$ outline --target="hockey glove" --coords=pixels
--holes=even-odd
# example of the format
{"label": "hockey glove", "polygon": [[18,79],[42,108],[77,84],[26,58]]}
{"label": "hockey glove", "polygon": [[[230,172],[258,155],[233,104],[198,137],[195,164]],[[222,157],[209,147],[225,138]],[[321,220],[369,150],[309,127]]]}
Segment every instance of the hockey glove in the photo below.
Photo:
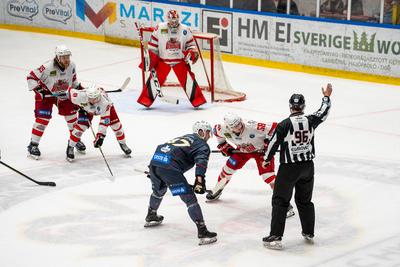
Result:
{"label": "hockey glove", "polygon": [[99,133],[98,132],[94,141],[94,147],[97,148],[101,147],[103,143],[105,136],[104,134]]}
{"label": "hockey glove", "polygon": [[195,180],[195,185],[194,183],[193,189],[196,194],[203,194],[207,191],[206,190],[205,178],[201,176],[197,176]]}
{"label": "hockey glove", "polygon": [[199,52],[197,50],[193,49],[186,51],[185,54],[185,60],[189,59],[192,63],[193,64],[195,64],[197,61],[199,57]]}
{"label": "hockey glove", "polygon": [[33,90],[34,92],[40,95],[41,98],[44,99],[46,95],[49,95],[49,92],[40,85],[39,85],[34,89]]}
{"label": "hockey glove", "polygon": [[225,142],[223,143],[218,145],[217,147],[221,152],[223,155],[228,157],[232,155],[234,150],[234,149],[229,143]]}

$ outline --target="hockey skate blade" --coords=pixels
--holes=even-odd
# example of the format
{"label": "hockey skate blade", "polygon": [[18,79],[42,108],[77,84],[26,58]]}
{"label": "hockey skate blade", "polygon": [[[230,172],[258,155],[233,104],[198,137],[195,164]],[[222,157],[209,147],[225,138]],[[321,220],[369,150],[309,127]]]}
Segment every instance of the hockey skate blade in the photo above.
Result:
{"label": "hockey skate blade", "polygon": [[74,161],[75,160],[67,157],[66,159],[69,163],[73,163]]}
{"label": "hockey skate blade", "polygon": [[277,250],[281,250],[283,249],[282,242],[280,241],[275,241],[271,242],[263,242],[264,246],[265,247],[269,249]]}
{"label": "hockey skate blade", "polygon": [[295,211],[294,213],[293,209],[289,210],[288,209],[286,216],[286,218],[289,218],[294,216],[295,215]]}
{"label": "hockey skate blade", "polygon": [[199,240],[199,244],[198,244],[199,246],[211,244],[216,242],[217,241],[217,237],[214,237],[210,238],[200,238]]}
{"label": "hockey skate blade", "polygon": [[145,228],[155,227],[160,225],[162,222],[163,221],[156,222],[158,221],[153,221],[149,222],[146,222],[144,225]]}
{"label": "hockey skate blade", "polygon": [[86,150],[80,150],[76,149],[76,151],[80,154],[85,155],[86,154]]}
{"label": "hockey skate blade", "polygon": [[32,155],[28,153],[27,156],[27,157],[35,160],[39,160],[40,156],[38,156]]}

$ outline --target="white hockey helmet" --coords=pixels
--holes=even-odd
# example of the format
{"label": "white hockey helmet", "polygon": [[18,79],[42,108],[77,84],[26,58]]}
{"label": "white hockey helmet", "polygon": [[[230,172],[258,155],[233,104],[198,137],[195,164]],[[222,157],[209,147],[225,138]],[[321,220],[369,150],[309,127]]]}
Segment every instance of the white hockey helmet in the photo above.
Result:
{"label": "white hockey helmet", "polygon": [[101,89],[94,84],[90,84],[86,89],[86,94],[89,100],[99,99],[99,98],[101,94]]}
{"label": "white hockey helmet", "polygon": [[168,26],[171,30],[172,31],[177,31],[178,28],[180,24],[179,17],[179,15],[177,11],[175,10],[169,10],[167,16],[167,22]]}
{"label": "white hockey helmet", "polygon": [[[208,130],[210,133],[210,138],[212,135],[212,129],[211,125],[207,122],[203,120],[201,121],[199,121],[195,122],[192,128],[193,129],[193,133],[198,134],[201,129],[205,134]],[[204,139],[203,136],[202,138]]]}
{"label": "white hockey helmet", "polygon": [[55,54],[57,58],[61,57],[62,56],[67,56],[72,54],[68,47],[64,45],[59,45],[57,46],[56,46],[55,50]]}
{"label": "white hockey helmet", "polygon": [[227,113],[224,117],[224,123],[228,128],[232,129],[236,127],[241,123],[242,123],[242,119],[237,114],[231,113]]}

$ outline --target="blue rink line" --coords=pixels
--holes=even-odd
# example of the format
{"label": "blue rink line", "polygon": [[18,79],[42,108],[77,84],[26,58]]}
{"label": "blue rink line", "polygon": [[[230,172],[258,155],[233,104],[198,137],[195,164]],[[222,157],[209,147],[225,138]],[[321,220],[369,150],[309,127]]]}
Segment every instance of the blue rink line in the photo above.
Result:
{"label": "blue rink line", "polygon": [[213,106],[208,102],[198,109],[194,109],[190,103],[187,99],[179,98],[180,103],[176,105],[164,102],[161,99],[157,98],[151,108],[146,108],[138,103],[136,101],[139,95],[139,91],[127,91],[127,92],[115,94],[109,94],[118,112],[146,116],[163,115],[172,116],[180,114],[185,114],[194,112],[198,112],[202,110],[209,109]]}

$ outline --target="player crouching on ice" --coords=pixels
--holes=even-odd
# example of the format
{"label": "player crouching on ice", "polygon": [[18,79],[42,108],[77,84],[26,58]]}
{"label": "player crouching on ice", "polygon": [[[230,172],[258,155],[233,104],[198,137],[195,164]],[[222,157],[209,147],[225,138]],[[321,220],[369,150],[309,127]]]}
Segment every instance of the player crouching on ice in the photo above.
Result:
{"label": "player crouching on ice", "polygon": [[[273,190],[275,177],[274,166],[274,159],[272,159],[269,165],[264,168],[263,165],[264,159],[263,157],[269,141],[275,131],[277,124],[276,122],[270,123],[257,122],[252,120],[244,120],[236,114],[229,113],[224,116],[224,124],[216,124],[213,130],[217,140],[219,149],[223,155],[229,157],[218,178],[217,183],[212,191],[207,194],[206,198],[210,201],[218,200],[221,195],[223,190],[230,180],[235,172],[243,167],[252,157],[256,162],[259,174],[266,184],[267,182]],[[290,205],[287,212],[287,218],[294,215],[293,207]],[[236,146],[235,149],[230,143]]]}
{"label": "player crouching on ice", "polygon": [[[149,166],[149,175],[152,185],[153,192],[150,197],[148,213],[145,219],[146,222],[145,227],[155,226],[161,224],[163,220],[163,216],[157,215],[157,211],[168,188],[168,186],[173,196],[179,195],[182,201],[186,204],[189,215],[192,220],[196,225],[198,230],[199,245],[209,244],[217,241],[217,234],[208,231],[204,221],[202,211],[194,193],[203,195],[206,191],[205,178],[210,153],[210,149],[207,143],[208,139],[212,136],[212,129],[210,124],[204,121],[198,121],[193,126],[193,133],[178,137],[168,142],[158,146],[153,156]],[[193,167],[195,164],[195,183],[193,188],[185,178],[184,173]]]}
{"label": "player crouching on ice", "polygon": [[141,63],[140,67],[152,73],[143,88],[137,102],[149,108],[158,96],[162,97],[160,89],[165,82],[170,71],[173,70],[190,101],[193,107],[198,107],[206,102],[201,90],[189,65],[185,60],[189,60],[195,65],[199,55],[194,38],[190,29],[184,25],[180,23],[178,14],[176,10],[169,10],[167,17],[167,22],[158,24],[151,36],[151,40],[148,43],[150,65]]}
{"label": "player crouching on ice", "polygon": [[79,141],[84,131],[90,127],[94,115],[98,115],[101,116],[97,134],[94,143],[94,147],[101,147],[105,138],[108,125],[113,130],[121,148],[125,154],[125,155],[129,157],[132,151],[126,144],[125,136],[123,128],[112,102],[104,90],[94,85],[92,85],[82,90],[77,90],[70,88],[68,91],[68,96],[72,103],[80,107],[78,119],[78,122],[71,133],[66,153],[68,161],[74,161],[74,147]]}

